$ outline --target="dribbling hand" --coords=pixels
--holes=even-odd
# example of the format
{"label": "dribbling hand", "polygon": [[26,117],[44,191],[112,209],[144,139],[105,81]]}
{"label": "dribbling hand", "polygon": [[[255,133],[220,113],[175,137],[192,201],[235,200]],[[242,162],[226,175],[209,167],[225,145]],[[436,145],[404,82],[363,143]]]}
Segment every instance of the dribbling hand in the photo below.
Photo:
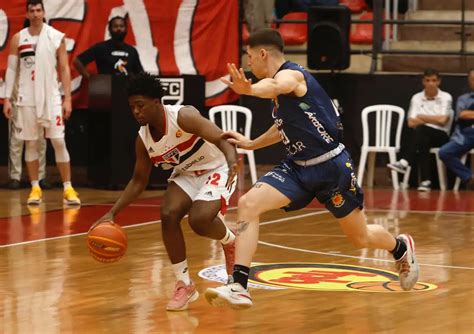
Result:
{"label": "dribbling hand", "polygon": [[114,218],[113,214],[109,212],[107,212],[104,216],[97,220],[89,229],[90,232],[95,226],[96,226],[100,223],[105,221],[112,222],[110,223],[115,224],[113,220]]}

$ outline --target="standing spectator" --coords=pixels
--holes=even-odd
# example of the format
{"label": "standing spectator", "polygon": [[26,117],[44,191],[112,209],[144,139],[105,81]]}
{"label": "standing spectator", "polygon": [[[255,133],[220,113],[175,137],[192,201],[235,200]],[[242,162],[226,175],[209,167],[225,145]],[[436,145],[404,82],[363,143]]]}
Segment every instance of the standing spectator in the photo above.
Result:
{"label": "standing spectator", "polygon": [[439,155],[446,165],[456,176],[460,178],[463,185],[467,185],[474,177],[471,170],[460,161],[460,157],[462,156],[474,148],[474,69],[471,69],[468,73],[468,81],[470,92],[460,96],[457,101],[456,110],[456,118],[457,122],[455,130],[449,142],[441,147]]}
{"label": "standing spectator", "polygon": [[401,173],[406,173],[408,166],[413,166],[417,160],[419,162],[420,180],[418,191],[431,191],[431,186],[430,149],[434,147],[440,147],[448,141],[452,117],[452,98],[450,94],[439,89],[441,83],[441,79],[438,71],[431,69],[427,69],[424,73],[422,82],[424,87],[423,91],[414,95],[411,100],[408,116],[408,127],[413,129],[413,139],[406,144],[410,146],[404,151],[408,151],[407,155],[396,163],[386,165],[390,168]]}
{"label": "standing spectator", "polygon": [[[79,198],[71,184],[71,178],[70,159],[64,137],[65,128],[64,121],[69,119],[72,111],[71,102],[71,81],[64,35],[63,33],[44,23],[44,6],[41,0],[28,0],[26,4],[26,15],[31,24],[28,28],[24,28],[13,36],[11,43],[5,82],[5,95],[4,114],[10,120],[12,116],[12,101],[10,101],[18,70],[18,95],[16,102],[18,109],[16,124],[17,128],[14,135],[25,141],[25,157],[32,188],[26,204],[39,204],[42,200],[42,192],[39,182],[39,162],[38,145],[39,137],[43,135],[50,139],[55,152],[56,163],[62,178],[64,187],[63,202],[67,204],[80,204]],[[61,72],[61,79],[64,92],[64,99],[62,103],[56,69],[57,64]]]}
{"label": "standing spectator", "polygon": [[260,29],[266,28],[270,27],[270,25],[273,19],[273,13],[275,0],[244,0],[244,5],[245,17],[247,24],[249,32],[251,33]]}
{"label": "standing spectator", "polygon": [[127,27],[125,18],[117,16],[112,18],[109,22],[108,29],[111,36],[110,39],[96,44],[82,53],[74,59],[73,63],[82,76],[89,79],[90,75],[85,66],[95,60],[97,68],[99,74],[120,74],[127,75],[130,73],[141,73],[143,69],[137,50],[132,46],[124,42],[127,32]]}

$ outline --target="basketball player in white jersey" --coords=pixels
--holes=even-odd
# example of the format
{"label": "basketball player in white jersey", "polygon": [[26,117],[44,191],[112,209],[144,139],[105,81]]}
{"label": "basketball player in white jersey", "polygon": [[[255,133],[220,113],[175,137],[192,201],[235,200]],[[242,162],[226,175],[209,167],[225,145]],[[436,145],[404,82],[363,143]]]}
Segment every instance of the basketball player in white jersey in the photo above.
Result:
{"label": "basketball player in white jersey", "polygon": [[[30,205],[40,204],[42,200],[42,191],[39,184],[38,142],[40,135],[50,139],[55,152],[56,163],[62,178],[64,186],[63,200],[65,204],[74,205],[79,205],[80,201],[77,194],[71,184],[70,158],[66,146],[64,136],[64,121],[70,117],[72,109],[71,104],[71,83],[68,59],[64,38],[64,34],[44,23],[44,7],[41,0],[28,0],[26,6],[27,10],[26,15],[30,22],[30,26],[21,30],[12,37],[6,75],[6,85],[4,111],[5,116],[10,119],[12,115],[12,105],[10,100],[18,69],[19,73],[18,97],[16,103],[18,107],[16,137],[25,141],[25,159],[32,187],[27,202]],[[62,103],[56,69],[58,62],[61,73],[61,79],[64,92],[64,100]]]}
{"label": "basketball player in white jersey", "polygon": [[196,300],[199,295],[190,279],[186,257],[186,249],[180,222],[187,213],[189,225],[199,235],[220,241],[224,249],[227,271],[231,275],[233,266],[235,235],[224,223],[222,214],[235,187],[237,168],[237,153],[234,146],[221,137],[222,131],[216,125],[205,118],[193,106],[171,105],[162,105],[163,90],[157,77],[146,73],[142,73],[130,78],[128,87],[129,103],[134,116],[141,126],[135,143],[136,157],[134,173],[125,190],[112,208],[100,221],[113,221],[115,215],[138,197],[147,185],[151,169],[153,165],[168,169],[174,168],[161,205],[162,237],[177,280],[173,295],[167,306],[167,310],[178,311],[187,309],[189,303]]}

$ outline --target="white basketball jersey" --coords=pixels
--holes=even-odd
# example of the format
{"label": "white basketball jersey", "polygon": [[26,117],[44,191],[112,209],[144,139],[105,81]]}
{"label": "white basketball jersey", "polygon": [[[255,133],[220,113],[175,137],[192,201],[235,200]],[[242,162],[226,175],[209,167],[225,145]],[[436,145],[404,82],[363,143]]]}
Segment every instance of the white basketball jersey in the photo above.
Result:
{"label": "white basketball jersey", "polygon": [[160,165],[164,169],[174,168],[177,172],[208,170],[213,169],[226,164],[226,160],[224,155],[217,147],[194,134],[188,133],[183,130],[179,127],[177,119],[179,110],[184,106],[181,105],[163,105],[166,119],[166,129],[165,134],[158,142],[154,142],[148,125],[140,127],[139,134],[148,152],[150,158],[156,167]]}
{"label": "white basketball jersey", "polygon": [[[19,71],[19,76],[18,99],[17,104],[20,106],[35,106],[35,87],[34,83],[35,73],[35,58],[36,48],[39,36],[31,36],[27,28],[20,30],[18,51],[20,60]],[[61,98],[58,86],[56,71],[54,74],[54,80],[51,84],[58,88],[53,90],[54,92],[54,104],[61,104]]]}

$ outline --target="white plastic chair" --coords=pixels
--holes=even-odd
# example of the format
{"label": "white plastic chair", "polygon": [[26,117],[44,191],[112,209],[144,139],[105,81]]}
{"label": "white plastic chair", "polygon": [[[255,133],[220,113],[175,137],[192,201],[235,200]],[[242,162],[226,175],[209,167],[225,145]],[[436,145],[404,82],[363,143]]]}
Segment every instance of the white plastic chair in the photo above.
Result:
{"label": "white plastic chair", "polygon": [[[396,154],[400,148],[400,143],[402,128],[405,116],[405,111],[400,107],[392,105],[373,105],[363,109],[361,117],[362,121],[363,136],[363,140],[358,171],[358,181],[362,186],[366,162],[368,157],[368,185],[373,186],[375,162],[376,153],[388,153],[390,163],[396,163]],[[370,114],[375,114],[375,128],[371,131],[375,131],[375,145],[369,145],[370,134],[369,127],[369,123],[368,119]],[[397,171],[391,171],[393,188],[396,190],[400,190]],[[394,115],[398,116],[395,132],[395,141],[392,145],[391,140],[393,136],[392,121]],[[409,171],[407,169],[403,182],[404,188],[407,188]]]}
{"label": "white plastic chair", "polygon": [[439,152],[440,148],[431,148],[429,152],[432,154],[435,154],[436,158],[436,162],[439,180],[439,184],[440,188],[441,191],[445,191],[447,189],[447,185],[446,178],[447,178],[446,173],[446,169],[444,164],[440,158],[439,157]]}
{"label": "white plastic chair", "polygon": [[[231,130],[240,132],[238,125],[238,115],[239,113],[243,114],[245,118],[244,129],[243,133],[246,137],[250,138],[251,134],[252,116],[251,110],[245,107],[234,105],[223,105],[219,106],[213,107],[209,110],[209,117],[212,122],[219,125],[216,121],[217,114],[220,114],[220,124],[221,128],[225,131]],[[255,184],[257,181],[257,177],[256,166],[255,162],[254,151],[237,148],[238,154],[243,154],[247,155],[248,162],[251,176],[252,184]]]}
{"label": "white plastic chair", "polygon": [[[471,149],[471,150],[460,158],[461,162],[464,164],[466,163],[467,159],[467,155],[470,154],[471,156],[471,165],[473,164],[474,160],[474,149]],[[454,191],[458,191],[461,183],[461,179],[458,177],[456,177],[455,183],[453,189]],[[472,166],[471,167],[472,169]]]}

